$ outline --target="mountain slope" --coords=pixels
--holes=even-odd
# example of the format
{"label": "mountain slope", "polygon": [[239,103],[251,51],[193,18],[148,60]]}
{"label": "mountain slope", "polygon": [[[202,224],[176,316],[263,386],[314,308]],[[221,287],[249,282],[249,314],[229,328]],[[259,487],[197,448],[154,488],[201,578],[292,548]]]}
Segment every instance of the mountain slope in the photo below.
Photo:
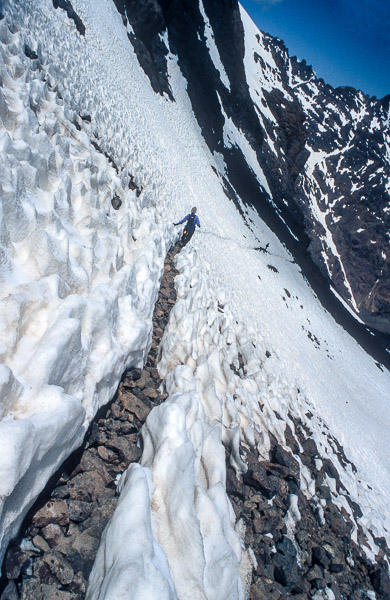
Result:
{"label": "mountain slope", "polygon": [[[170,398],[150,413],[142,434],[145,444],[141,463],[131,467],[120,483],[129,522],[137,527],[130,554],[115,544],[108,552],[113,565],[130,564],[119,582],[108,564],[97,563],[93,585],[107,595],[112,584],[149,590],[158,583],[162,597],[245,598],[254,562],[226,493],[225,450],[238,475],[245,473],[250,451],[268,461],[274,437],[288,453],[288,431],[307,427],[318,448],[318,469],[329,458],[341,479],[338,488],[324,475],[327,489],[339,511],[348,511],[355,541],[374,566],[382,558],[380,537],[388,539],[388,388],[386,337],[375,360],[337,323],[312,288],[318,274],[306,250],[314,217],[330,228],[321,247],[344,256],[331,239],[332,227],[314,206],[322,166],[317,158],[323,147],[308,127],[307,106],[311,96],[306,69],[290,60],[282,44],[259,32],[236,2],[119,2],[124,19],[110,0],[75,0],[73,4],[33,0],[30,6],[11,1],[5,2],[0,39],[3,57],[0,98],[3,214],[1,228],[3,285],[0,309],[4,324],[2,356],[2,553],[44,484],[81,440],[96,411],[112,397],[124,370],[143,364],[151,343],[152,315],[167,249],[178,237],[172,226],[195,203],[203,226],[178,259],[177,302],[162,343],[159,369]],[[301,458],[299,486],[308,503],[320,504],[314,479]],[[292,542],[298,513],[289,512],[287,538]],[[301,198],[297,191],[308,186],[309,176],[314,192]],[[143,573],[142,561],[157,568]],[[338,458],[341,443],[348,461]],[[362,98],[357,92],[350,106]]]}
{"label": "mountain slope", "polygon": [[[334,89],[315,76],[311,68],[289,56],[282,42],[259,32],[247,22],[246,47],[240,12],[236,2],[155,2],[140,4],[133,2],[118,2],[117,6],[128,17],[158,67],[163,59],[157,43],[159,32],[166,28],[171,48],[186,80],[193,110],[210,150],[222,153],[225,165],[221,176],[226,177],[242,200],[259,208],[265,198],[274,202],[280,214],[303,245],[308,246],[310,254],[325,276],[331,280],[338,291],[368,323],[388,333],[389,301],[388,240],[390,199],[389,192],[389,96],[379,101],[351,88]],[[261,190],[243,160],[239,148],[224,143],[224,122],[220,109],[244,134],[256,154],[256,159],[268,183]],[[145,68],[153,84],[155,71]],[[158,22],[153,33],[150,26],[153,19]]]}

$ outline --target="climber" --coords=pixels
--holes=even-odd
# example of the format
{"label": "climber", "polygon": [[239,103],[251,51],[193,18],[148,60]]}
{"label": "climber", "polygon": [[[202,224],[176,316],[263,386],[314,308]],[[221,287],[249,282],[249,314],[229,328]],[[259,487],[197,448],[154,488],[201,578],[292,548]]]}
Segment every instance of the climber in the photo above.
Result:
{"label": "climber", "polygon": [[178,223],[172,223],[176,226],[181,224],[187,221],[182,237],[179,243],[182,247],[186,245],[190,240],[195,230],[195,226],[200,227],[200,222],[198,217],[196,214],[196,207],[193,207],[190,214],[185,217]]}

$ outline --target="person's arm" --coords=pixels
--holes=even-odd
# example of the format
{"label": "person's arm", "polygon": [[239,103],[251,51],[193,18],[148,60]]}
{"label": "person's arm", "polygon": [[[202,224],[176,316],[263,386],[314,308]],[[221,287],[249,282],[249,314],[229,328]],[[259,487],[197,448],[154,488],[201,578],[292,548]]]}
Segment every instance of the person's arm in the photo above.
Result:
{"label": "person's arm", "polygon": [[188,220],[189,216],[190,215],[186,215],[180,222],[173,224],[175,225],[179,225],[183,223]]}
{"label": "person's arm", "polygon": [[198,216],[196,216],[195,221],[195,226],[196,224],[199,228],[200,226],[200,221]]}

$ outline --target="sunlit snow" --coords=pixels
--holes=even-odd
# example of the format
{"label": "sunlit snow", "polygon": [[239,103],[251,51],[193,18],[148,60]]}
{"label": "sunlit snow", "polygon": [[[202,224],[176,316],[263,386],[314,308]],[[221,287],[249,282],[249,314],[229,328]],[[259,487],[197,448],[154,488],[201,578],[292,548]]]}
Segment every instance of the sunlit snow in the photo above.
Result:
{"label": "sunlit snow", "polygon": [[[209,152],[190,106],[186,84],[174,55],[167,57],[174,103],[154,93],[128,41],[121,19],[111,0],[74,0],[72,4],[87,28],[82,38],[63,10],[54,10],[51,0],[33,0],[27,3],[7,2],[6,17],[0,23],[0,42],[2,51],[0,108],[1,196],[1,366],[0,481],[2,553],[41,489],[70,452],[80,444],[87,427],[99,407],[111,399],[125,368],[142,365],[151,342],[151,317],[162,273],[164,257],[178,232],[171,226],[195,204],[203,226],[177,258],[177,300],[163,339],[159,368],[170,398],[151,412],[143,429],[144,451],[139,465],[131,465],[119,483],[119,506],[104,534],[90,581],[89,600],[117,599],[137,590],[141,599],[158,590],[158,598],[244,599],[253,564],[226,493],[225,446],[238,473],[245,470],[245,447],[257,446],[261,456],[268,459],[270,432],[282,442],[286,423],[294,430],[292,415],[306,422],[308,409],[315,415],[309,425],[322,456],[335,456],[326,434],[328,427],[358,468],[359,477],[335,462],[347,491],[363,510],[362,526],[389,540],[389,373],[378,369],[373,359],[325,311],[286,249],[253,211],[251,233],[233,204],[228,200],[211,166],[222,158]],[[241,147],[250,165],[255,160],[243,135],[226,122],[226,138]],[[247,49],[260,48],[249,20],[244,19]],[[313,482],[302,464],[301,488],[309,498],[314,494]],[[278,85],[265,49],[261,51],[268,65],[264,85]],[[229,365],[238,365],[238,352],[244,357],[245,373],[236,375]],[[292,500],[288,521],[290,529],[299,514]],[[25,43],[39,55],[35,62],[24,56]],[[261,73],[252,67],[247,67],[250,87]],[[110,204],[115,194],[123,203],[118,211]],[[269,256],[255,250],[269,242]],[[334,502],[351,511],[341,495]],[[140,193],[128,188],[132,175]],[[320,343],[315,345],[307,333],[314,334]]]}

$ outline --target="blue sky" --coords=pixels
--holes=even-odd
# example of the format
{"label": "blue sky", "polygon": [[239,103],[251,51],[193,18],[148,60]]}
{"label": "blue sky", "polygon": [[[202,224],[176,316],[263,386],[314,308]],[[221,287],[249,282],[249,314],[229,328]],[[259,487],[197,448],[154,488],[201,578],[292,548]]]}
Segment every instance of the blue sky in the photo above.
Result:
{"label": "blue sky", "polygon": [[348,85],[360,89],[365,93],[380,98],[390,93],[390,0],[239,0],[259,29],[282,39],[288,48],[290,55],[295,55],[311,64],[317,75],[333,86]]}

